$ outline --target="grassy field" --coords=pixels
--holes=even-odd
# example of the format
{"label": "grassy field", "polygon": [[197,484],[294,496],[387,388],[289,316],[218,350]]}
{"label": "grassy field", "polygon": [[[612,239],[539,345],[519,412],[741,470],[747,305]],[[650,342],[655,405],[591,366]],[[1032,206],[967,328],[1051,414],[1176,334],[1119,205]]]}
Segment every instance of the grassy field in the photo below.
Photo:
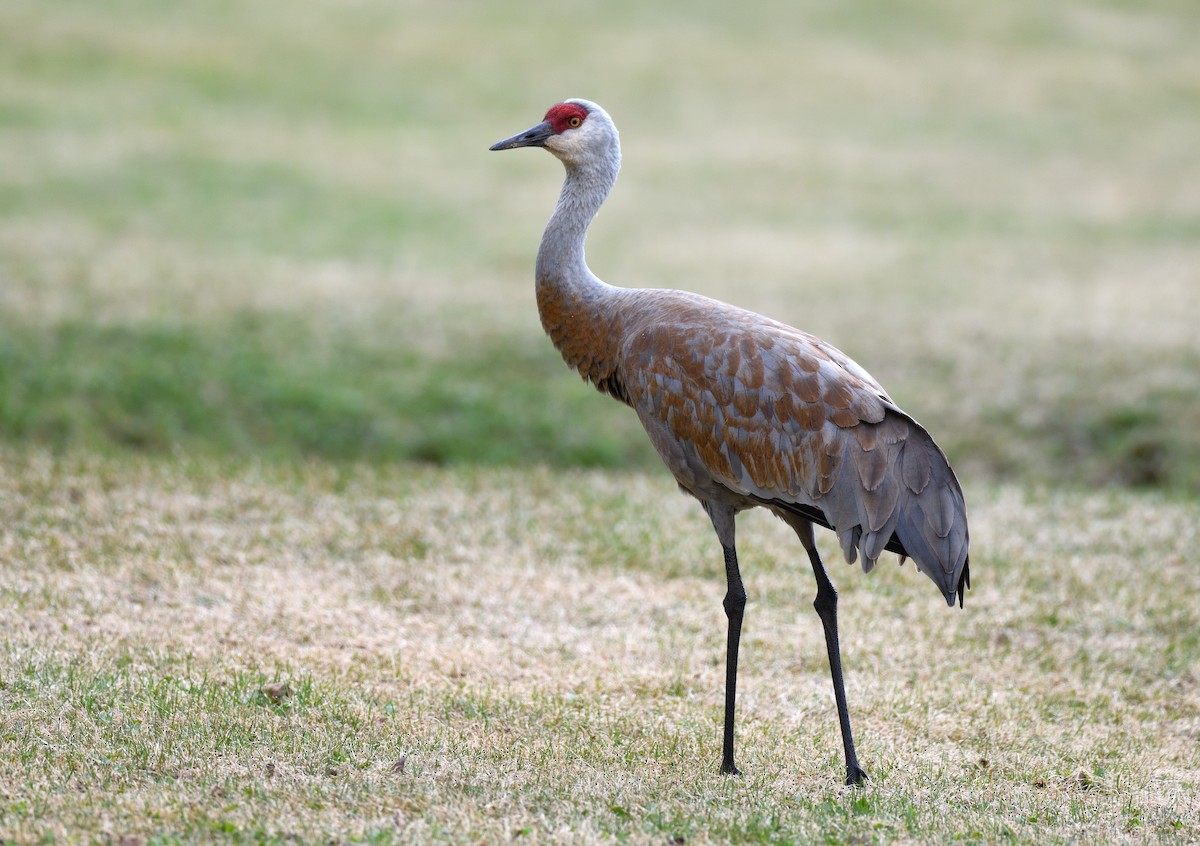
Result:
{"label": "grassy field", "polygon": [[[668,4],[290,2],[183,4],[10,0],[0,17],[0,842],[947,842],[1195,842],[1200,839],[1200,342],[1200,14],[1187,2],[842,3]],[[745,778],[718,777],[723,632],[721,558],[700,509],[676,494],[629,413],[570,377],[538,328],[530,283],[533,254],[562,172],[546,154],[485,151],[569,95],[600,101],[621,126],[626,166],[588,244],[591,267],[614,284],[688,287],[818,332],[858,359],[939,437],[965,482],[972,518],[974,585],[965,611],[949,612],[910,566],[861,576],[824,548],[842,603],[850,704],[870,784],[858,792],[840,787],[840,746],[810,581],[794,538],[767,516],[746,517],[741,535],[749,596],[739,736]]]}
{"label": "grassy field", "polygon": [[[844,788],[839,736],[810,578],[791,530],[763,515],[743,519],[742,550],[748,590],[739,739],[744,778],[718,776],[723,660],[720,560],[702,514],[663,478],[598,472],[201,464],[7,457],[3,463],[4,572],[0,819],[14,841],[211,842],[759,842],[1194,842],[1200,835],[1198,572],[1194,560],[1200,507],[1144,494],[1025,494],[1009,489],[971,489],[977,580],[964,611],[950,610],[912,568],[882,567],[868,579],[837,565],[849,694],[863,761],[873,779],[861,791]],[[1130,573],[1153,560],[1153,579]]]}

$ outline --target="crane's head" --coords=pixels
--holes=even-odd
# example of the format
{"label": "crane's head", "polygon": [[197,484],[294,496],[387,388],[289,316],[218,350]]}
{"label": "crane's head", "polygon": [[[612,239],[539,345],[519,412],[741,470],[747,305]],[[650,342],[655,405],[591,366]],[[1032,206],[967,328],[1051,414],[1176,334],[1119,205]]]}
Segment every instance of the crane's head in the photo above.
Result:
{"label": "crane's head", "polygon": [[599,105],[580,99],[570,99],[551,107],[547,112],[542,122],[523,132],[498,142],[488,149],[494,151],[525,147],[544,147],[565,163],[577,165],[586,163],[590,160],[619,160],[619,146],[617,129],[608,115]]}

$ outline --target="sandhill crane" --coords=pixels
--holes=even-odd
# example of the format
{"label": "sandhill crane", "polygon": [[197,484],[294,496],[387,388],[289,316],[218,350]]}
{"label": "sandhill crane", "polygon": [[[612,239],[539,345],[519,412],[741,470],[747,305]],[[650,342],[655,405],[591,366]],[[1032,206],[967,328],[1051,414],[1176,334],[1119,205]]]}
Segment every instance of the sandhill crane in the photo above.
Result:
{"label": "sandhill crane", "polygon": [[835,532],[849,564],[860,557],[867,573],[886,549],[908,558],[937,584],[950,607],[969,588],[968,535],[964,497],[951,467],[929,434],[892,401],[880,384],[848,356],[814,336],[752,312],[689,292],[659,289],[627,289],[607,285],[592,274],[585,261],[584,242],[590,224],[615,182],[621,161],[618,133],[609,115],[594,103],[575,98],[552,106],[538,125],[493,145],[491,151],[543,146],[565,165],[566,177],[536,257],[536,298],[543,327],[568,365],[605,393],[632,407],[681,489],[701,501],[723,549],[728,589],[722,602],[728,622],[722,773],[734,773],[734,720],[739,642],[746,598],[735,550],[735,517],[741,511],[761,505],[794,529],[806,551],[818,585],[814,605],[823,626],[846,761],[846,785],[859,785],[866,777],[856,757],[846,702],[837,629],[837,596],[814,545],[814,523]]}

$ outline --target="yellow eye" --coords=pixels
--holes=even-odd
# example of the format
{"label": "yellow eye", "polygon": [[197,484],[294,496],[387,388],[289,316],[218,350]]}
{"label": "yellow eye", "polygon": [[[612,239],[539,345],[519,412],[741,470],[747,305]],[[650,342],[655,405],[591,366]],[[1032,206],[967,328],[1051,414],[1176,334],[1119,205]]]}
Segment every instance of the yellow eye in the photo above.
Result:
{"label": "yellow eye", "polygon": [[580,126],[582,122],[581,118],[577,116],[572,116],[568,121],[569,126],[572,128],[576,128]]}

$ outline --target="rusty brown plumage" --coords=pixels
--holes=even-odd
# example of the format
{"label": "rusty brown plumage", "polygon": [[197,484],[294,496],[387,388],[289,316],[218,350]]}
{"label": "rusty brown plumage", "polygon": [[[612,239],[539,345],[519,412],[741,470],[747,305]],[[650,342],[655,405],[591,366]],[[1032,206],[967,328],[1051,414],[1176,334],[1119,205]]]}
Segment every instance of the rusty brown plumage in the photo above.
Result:
{"label": "rusty brown plumage", "polygon": [[844,693],[836,619],[836,594],[815,548],[813,525],[835,531],[845,558],[870,571],[885,549],[909,558],[936,583],[950,605],[969,587],[968,538],[965,501],[952,469],[929,434],[893,402],[878,382],[845,354],[810,334],[746,310],[694,294],[673,290],[616,288],[599,281],[586,266],[583,247],[588,227],[615,181],[620,161],[618,135],[607,113],[591,102],[571,99],[550,109],[542,123],[492,147],[544,146],[562,161],[568,174],[537,255],[536,296],[543,327],[568,365],[604,392],[631,406],[681,488],[697,498],[709,515],[724,551],[728,589],[724,604],[729,621],[722,772],[737,772],[733,756],[733,725],[738,649],[745,598],[733,540],[736,513],[751,507],[767,507],[794,529],[808,553],[818,587],[815,605],[823,623],[846,759],[847,784],[858,784],[866,777],[856,759]]}
{"label": "rusty brown plumage", "polygon": [[[783,509],[789,504],[818,508],[841,539],[849,561],[860,556],[868,571],[889,543],[914,559],[949,599],[958,592],[966,564],[967,530],[957,480],[927,432],[894,404],[881,386],[843,354],[813,336],[751,312],[691,294],[668,290],[624,291],[607,304],[604,335],[595,346],[606,350],[605,373],[615,373],[650,437],[681,485],[702,500],[732,494]],[[595,315],[577,315],[580,338],[594,332]]]}

